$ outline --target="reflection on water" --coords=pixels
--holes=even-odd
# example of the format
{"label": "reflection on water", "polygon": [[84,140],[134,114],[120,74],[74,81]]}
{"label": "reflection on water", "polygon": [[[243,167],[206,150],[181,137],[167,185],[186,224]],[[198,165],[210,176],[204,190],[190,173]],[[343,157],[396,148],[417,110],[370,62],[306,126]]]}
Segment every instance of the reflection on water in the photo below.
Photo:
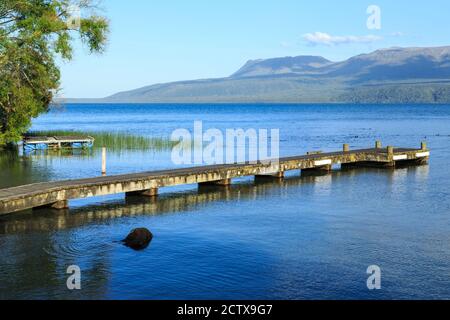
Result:
{"label": "reflection on water", "polygon": [[43,209],[32,213],[26,212],[8,216],[0,217],[0,234],[7,234],[27,232],[59,230],[79,227],[86,224],[107,221],[115,218],[145,215],[160,215],[177,213],[191,210],[215,201],[254,200],[259,197],[269,194],[277,194],[282,196],[288,186],[298,186],[304,183],[314,183],[317,178],[309,176],[305,178],[297,178],[293,177],[283,180],[277,180],[252,183],[244,183],[223,187],[213,187],[203,186],[196,190],[184,192],[163,194],[154,198],[147,198],[133,197],[120,201],[96,205],[90,205],[79,208],[56,211]]}
{"label": "reflection on water", "polygon": [[177,213],[194,210],[215,201],[221,201],[232,202],[236,200],[252,200],[269,195],[283,198],[287,192],[287,188],[309,184],[313,187],[314,193],[319,193],[324,196],[330,195],[333,189],[332,184],[343,176],[352,176],[366,172],[377,172],[389,177],[390,185],[398,187],[405,187],[405,179],[408,174],[420,175],[421,179],[426,179],[428,171],[428,166],[411,166],[411,167],[395,170],[370,169],[370,168],[334,171],[330,174],[325,174],[298,176],[291,175],[285,179],[259,179],[252,183],[240,183],[223,187],[203,186],[191,191],[173,193],[169,192],[153,198],[130,197],[122,201],[115,200],[108,203],[89,205],[73,209],[59,210],[42,209],[34,211],[28,211],[11,215],[0,217],[0,234],[11,234],[28,232],[61,230],[80,227],[87,224],[104,222],[115,218],[139,216],[141,215],[152,216]]}
{"label": "reflection on water", "polygon": [[[0,217],[0,298],[31,298],[84,299],[97,298],[144,299],[165,298],[188,299],[304,299],[318,298],[329,299],[450,298],[450,246],[450,165],[450,144],[448,128],[450,108],[433,106],[396,107],[388,106],[206,106],[93,106],[70,107],[63,114],[50,114],[36,120],[34,131],[47,129],[108,130],[112,122],[115,129],[127,131],[133,122],[133,133],[154,136],[168,136],[172,130],[181,127],[190,128],[194,120],[203,120],[205,128],[281,128],[281,155],[291,155],[313,150],[332,151],[349,142],[352,148],[366,147],[376,141],[403,146],[414,146],[426,136],[432,152],[430,165],[393,170],[377,169],[338,170],[323,176],[301,176],[294,170],[283,180],[264,180],[240,179],[228,188],[199,188],[193,186],[165,188],[157,199],[124,199],[123,195],[73,201],[71,209],[61,212],[46,210],[24,212]],[[42,181],[98,176],[102,160],[96,150],[86,153],[46,153],[24,154],[20,149],[13,152],[0,152],[0,188]],[[171,167],[170,152],[139,152],[131,150],[120,154],[108,153],[108,174],[115,174],[155,170]],[[155,236],[146,251],[134,252],[119,242],[135,227],[148,227]],[[374,263],[382,267],[383,281],[381,292],[368,292],[366,285],[366,268]],[[67,291],[67,266],[77,264],[82,269],[82,291]]]}
{"label": "reflection on water", "polygon": [[29,151],[24,150],[20,153],[24,156],[33,159],[44,159],[67,158],[92,158],[94,155],[94,149],[88,148],[69,148],[67,149],[57,149],[35,150],[27,150]]}
{"label": "reflection on water", "polygon": [[16,149],[10,150],[0,150],[0,188],[20,185],[32,183],[39,181],[47,181],[52,179],[50,168],[39,163],[34,162],[32,157],[24,156],[22,153],[21,148],[17,147]]}
{"label": "reflection on water", "polygon": [[[126,234],[126,228],[120,227],[121,233],[108,234],[101,230],[108,230],[110,225],[123,224],[131,229],[130,219],[141,221],[150,217],[163,217],[167,215],[179,220],[183,213],[189,214],[191,219],[200,221],[204,218],[210,221],[212,213],[220,221],[221,208],[244,202],[253,207],[252,203],[257,203],[264,199],[270,199],[271,203],[284,202],[300,190],[299,196],[325,198],[329,197],[332,191],[351,183],[354,178],[360,182],[366,177],[377,177],[388,181],[392,185],[405,185],[405,176],[416,176],[419,170],[425,179],[423,167],[407,167],[400,174],[393,170],[371,169],[362,169],[334,171],[330,174],[317,176],[309,175],[301,177],[296,171],[283,180],[244,181],[224,188],[207,187],[183,192],[165,193],[157,198],[131,198],[62,211],[43,210],[31,212],[25,212],[0,218],[0,239],[9,239],[6,243],[0,242],[3,256],[7,258],[0,263],[2,279],[1,293],[10,292],[3,297],[77,298],[110,297],[109,287],[114,277],[115,254],[121,245],[117,242]],[[83,276],[85,286],[81,292],[68,292],[63,285],[65,278],[65,268],[73,263],[80,264],[85,272]],[[155,229],[155,240],[145,254],[152,256],[163,231]],[[283,223],[283,213],[279,212],[279,217],[271,222],[271,218],[262,212],[261,217],[269,218],[269,230],[274,227],[273,222]],[[162,297],[164,290],[159,290],[156,296],[143,292],[141,297],[151,298]],[[304,209],[312,207],[321,208],[315,201],[306,204]],[[190,292],[185,289],[184,294],[198,296],[198,291]],[[135,253],[123,253],[123,260]],[[255,249],[242,249],[244,255]],[[232,289],[228,289],[227,294],[237,294]],[[223,278],[216,285],[224,285]],[[185,254],[191,250],[184,246]],[[284,297],[279,291],[275,296]],[[206,222],[201,226],[206,226],[210,223]],[[133,227],[140,222],[133,222]],[[287,240],[285,234],[281,239]],[[285,230],[289,238],[289,230]],[[137,268],[146,268],[142,265]]]}
{"label": "reflection on water", "polygon": [[421,184],[428,178],[430,172],[428,164],[427,166],[420,166],[416,168],[415,173],[416,181]]}

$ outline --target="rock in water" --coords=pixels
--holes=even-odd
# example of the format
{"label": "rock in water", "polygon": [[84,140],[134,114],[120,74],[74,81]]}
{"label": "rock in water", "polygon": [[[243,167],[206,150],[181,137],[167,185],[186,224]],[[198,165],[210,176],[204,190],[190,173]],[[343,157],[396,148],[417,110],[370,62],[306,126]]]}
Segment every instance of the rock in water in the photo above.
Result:
{"label": "rock in water", "polygon": [[132,230],[130,233],[123,241],[125,245],[133,249],[138,250],[144,249],[148,246],[151,241],[153,237],[152,233],[147,229],[145,228],[139,228]]}

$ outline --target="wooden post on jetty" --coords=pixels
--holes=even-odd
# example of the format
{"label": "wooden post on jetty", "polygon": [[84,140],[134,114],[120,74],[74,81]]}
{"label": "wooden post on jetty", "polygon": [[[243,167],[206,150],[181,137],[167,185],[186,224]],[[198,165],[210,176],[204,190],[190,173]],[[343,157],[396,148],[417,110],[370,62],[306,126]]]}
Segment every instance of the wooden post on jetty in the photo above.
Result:
{"label": "wooden post on jetty", "polygon": [[106,174],[106,148],[104,147],[102,147],[102,175],[105,176]]}

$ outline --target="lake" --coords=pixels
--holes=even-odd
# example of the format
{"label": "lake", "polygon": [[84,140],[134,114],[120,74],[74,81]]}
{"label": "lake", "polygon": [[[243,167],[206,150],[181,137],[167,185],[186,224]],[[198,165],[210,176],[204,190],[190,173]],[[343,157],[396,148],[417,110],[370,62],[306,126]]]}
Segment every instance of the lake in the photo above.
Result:
{"label": "lake", "polygon": [[[0,299],[382,299],[450,299],[450,106],[424,105],[238,105],[128,105],[68,104],[34,120],[32,130],[67,129],[93,131],[117,131],[153,137],[167,137],[178,128],[192,129],[195,121],[202,120],[204,128],[280,129],[280,156],[296,155],[316,150],[328,151],[341,150],[343,143],[349,143],[351,148],[366,148],[380,139],[385,146],[419,147],[421,141],[426,141],[432,152],[429,165],[388,170],[379,169],[333,170],[330,175],[300,177],[299,172],[290,172],[283,181],[257,182],[250,178],[236,180],[230,188],[201,191],[194,185],[163,189],[157,199],[125,200],[123,195],[70,201],[71,210],[57,212],[44,210],[23,212],[0,217]],[[0,188],[37,182],[98,176],[101,171],[101,155],[97,150],[60,155],[46,152],[26,154],[19,152],[0,151]],[[169,150],[149,151],[130,150],[108,153],[108,175],[178,167],[172,163]],[[155,235],[149,247],[141,251],[133,251],[119,242],[135,227],[147,227]],[[68,291],[66,270],[71,264],[81,267],[81,290]],[[366,269],[372,265],[380,266],[382,274],[381,290],[368,290]]]}

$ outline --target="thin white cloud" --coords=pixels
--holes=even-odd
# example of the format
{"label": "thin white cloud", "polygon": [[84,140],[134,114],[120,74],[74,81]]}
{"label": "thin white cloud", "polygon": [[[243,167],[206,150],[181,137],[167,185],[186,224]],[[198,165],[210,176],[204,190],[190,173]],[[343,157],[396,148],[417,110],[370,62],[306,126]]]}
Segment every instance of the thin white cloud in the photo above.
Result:
{"label": "thin white cloud", "polygon": [[404,33],[402,32],[395,32],[391,33],[391,36],[394,37],[400,37],[404,36]]}
{"label": "thin white cloud", "polygon": [[327,33],[319,32],[315,32],[313,33],[307,33],[302,37],[308,44],[313,45],[328,45],[330,46],[335,45],[357,43],[370,43],[384,39],[379,36],[372,35],[358,36],[348,35],[350,36],[334,36]]}

